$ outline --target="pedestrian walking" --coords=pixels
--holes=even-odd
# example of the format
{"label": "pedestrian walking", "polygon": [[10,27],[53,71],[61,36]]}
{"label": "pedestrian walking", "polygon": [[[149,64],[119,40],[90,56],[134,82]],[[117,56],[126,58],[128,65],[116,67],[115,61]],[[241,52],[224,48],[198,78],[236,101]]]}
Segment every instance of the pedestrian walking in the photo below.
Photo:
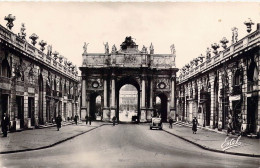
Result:
{"label": "pedestrian walking", "polygon": [[86,126],[88,123],[89,118],[88,115],[85,116],[86,122]]}
{"label": "pedestrian walking", "polygon": [[230,114],[229,118],[228,116],[226,120],[228,121],[226,121],[227,123],[227,137],[230,131],[232,134],[232,117]]}
{"label": "pedestrian walking", "polygon": [[74,121],[77,126],[78,117],[79,116],[75,115],[74,120]]}
{"label": "pedestrian walking", "polygon": [[112,119],[113,123],[113,127],[114,125],[115,127],[116,117],[115,115]]}
{"label": "pedestrian walking", "polygon": [[3,137],[7,137],[7,133],[9,124],[9,119],[7,115],[6,114],[5,112],[3,115],[3,117],[1,123],[3,135]]}
{"label": "pedestrian walking", "polygon": [[61,127],[61,122],[62,120],[61,115],[59,115],[57,116],[55,122],[56,120],[57,130],[58,132]]}
{"label": "pedestrian walking", "polygon": [[172,128],[173,120],[170,116],[169,121],[169,128]]}
{"label": "pedestrian walking", "polygon": [[89,119],[89,125],[91,125],[92,118],[90,114]]}
{"label": "pedestrian walking", "polygon": [[192,121],[193,126],[192,127],[193,134],[196,134],[197,130],[197,127],[198,121],[196,117],[194,117]]}

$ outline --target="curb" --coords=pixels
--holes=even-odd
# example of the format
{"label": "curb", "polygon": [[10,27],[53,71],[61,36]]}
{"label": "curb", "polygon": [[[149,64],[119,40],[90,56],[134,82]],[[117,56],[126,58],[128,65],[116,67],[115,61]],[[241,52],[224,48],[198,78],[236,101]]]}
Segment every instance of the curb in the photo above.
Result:
{"label": "curb", "polygon": [[[45,127],[31,128],[21,129],[14,131],[10,131],[9,129],[8,134],[9,134],[13,133],[26,131],[30,130],[45,129],[49,128],[56,127],[56,124],[52,124],[54,125],[50,125]],[[73,125],[75,123],[68,123],[60,126],[62,126],[62,127],[70,125]],[[0,131],[0,135],[3,135],[2,131],[1,133]]]}
{"label": "curb", "polygon": [[211,151],[214,152],[223,153],[233,155],[243,156],[252,157],[260,157],[260,155],[251,154],[241,153],[231,152],[223,151],[207,147],[208,146],[204,146],[194,142],[185,138],[183,138],[183,137],[170,132],[163,129],[163,131],[167,133],[175,136],[194,145],[195,145],[205,150]]}
{"label": "curb", "polygon": [[75,135],[64,139],[49,145],[36,148],[32,148],[19,150],[7,151],[0,152],[0,154],[6,154],[17,153],[31,151],[39,150],[49,148],[55,146],[64,142],[72,139],[76,137],[91,131],[98,128],[103,126],[106,125],[111,125],[109,124],[103,124],[101,125],[91,129]]}

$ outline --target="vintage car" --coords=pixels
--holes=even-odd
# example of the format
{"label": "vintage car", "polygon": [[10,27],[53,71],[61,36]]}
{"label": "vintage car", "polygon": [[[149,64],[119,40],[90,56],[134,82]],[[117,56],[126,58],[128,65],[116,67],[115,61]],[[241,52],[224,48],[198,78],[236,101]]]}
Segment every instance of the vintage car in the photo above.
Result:
{"label": "vintage car", "polygon": [[162,124],[162,119],[157,117],[153,118],[152,117],[152,121],[150,125],[150,129],[157,128],[161,130],[162,130],[163,125]]}

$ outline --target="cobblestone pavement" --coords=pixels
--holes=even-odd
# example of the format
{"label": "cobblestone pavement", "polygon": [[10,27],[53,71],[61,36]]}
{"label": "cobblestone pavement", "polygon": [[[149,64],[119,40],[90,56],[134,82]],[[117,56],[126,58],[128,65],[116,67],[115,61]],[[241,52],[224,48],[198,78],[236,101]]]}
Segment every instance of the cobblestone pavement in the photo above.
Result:
{"label": "cobblestone pavement", "polygon": [[[238,135],[230,135],[230,133],[227,137],[225,132],[220,132],[213,130],[207,130],[199,128],[196,134],[193,134],[192,129],[189,125],[185,125],[180,122],[178,122],[174,124],[172,129],[169,128],[169,124],[168,123],[164,123],[163,129],[167,132],[175,135],[190,142],[199,146],[205,149],[208,149],[213,151],[224,152],[223,149],[224,146],[230,146],[230,141],[233,145],[234,142],[234,147],[225,150],[226,153],[230,153],[238,155],[252,155],[250,156],[256,155],[260,158],[260,139],[249,138],[244,136],[239,137]],[[222,143],[227,142],[224,144]]]}
{"label": "cobblestone pavement", "polygon": [[78,125],[72,124],[71,123],[63,124],[59,132],[55,126],[42,129],[25,130],[20,132],[18,132],[8,133],[8,137],[0,137],[0,153],[10,153],[20,151],[25,151],[39,149],[46,148],[65,141],[79,135],[96,128],[104,124],[103,122],[92,122],[92,125],[87,125],[83,122],[84,123],[79,123]]}

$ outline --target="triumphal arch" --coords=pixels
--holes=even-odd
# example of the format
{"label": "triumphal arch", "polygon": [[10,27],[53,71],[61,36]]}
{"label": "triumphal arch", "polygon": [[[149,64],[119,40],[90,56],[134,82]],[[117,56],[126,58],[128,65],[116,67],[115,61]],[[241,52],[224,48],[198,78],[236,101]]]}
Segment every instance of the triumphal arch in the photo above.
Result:
{"label": "triumphal arch", "polygon": [[[169,116],[175,118],[175,96],[176,74],[178,70],[175,65],[175,50],[174,45],[171,45],[171,54],[155,54],[152,42],[148,50],[144,45],[140,51],[137,45],[131,36],[125,38],[125,41],[120,45],[120,49],[118,51],[115,45],[112,46],[112,50],[110,53],[108,43],[104,43],[105,53],[87,53],[87,42],[84,46],[83,60],[82,67],[80,67],[82,74],[82,95],[81,116],[83,120],[86,115],[90,116],[94,119],[96,119],[95,113],[97,109],[95,105],[97,96],[101,96],[101,107],[97,108],[101,110],[101,116],[98,117],[104,121],[110,121],[115,115],[120,122],[119,113],[119,91],[121,87],[127,84],[130,84],[136,87],[138,95],[137,98],[137,114],[138,122],[145,122],[150,121],[153,116],[160,115],[165,122]],[[158,96],[161,100],[160,112],[155,107],[155,101]]]}

